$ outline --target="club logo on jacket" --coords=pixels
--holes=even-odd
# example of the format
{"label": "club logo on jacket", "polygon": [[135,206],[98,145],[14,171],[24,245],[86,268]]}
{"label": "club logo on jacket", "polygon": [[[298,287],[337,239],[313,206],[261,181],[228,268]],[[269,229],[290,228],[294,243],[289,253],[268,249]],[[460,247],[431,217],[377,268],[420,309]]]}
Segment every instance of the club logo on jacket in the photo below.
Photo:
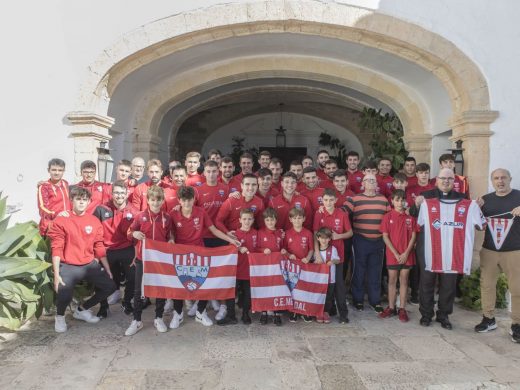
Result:
{"label": "club logo on jacket", "polygon": [[222,198],[224,196],[225,192],[224,190],[220,189],[219,191],[218,189],[218,193]]}
{"label": "club logo on jacket", "polygon": [[103,187],[102,186],[98,186],[97,189],[98,192],[103,192]]}
{"label": "club logo on jacket", "polygon": [[133,214],[131,213],[127,213],[126,215],[126,219],[129,220],[131,220],[133,218]]}
{"label": "club logo on jacket", "polygon": [[89,236],[92,233],[93,229],[94,228],[90,225],[86,225],[88,226],[85,226],[85,231]]}

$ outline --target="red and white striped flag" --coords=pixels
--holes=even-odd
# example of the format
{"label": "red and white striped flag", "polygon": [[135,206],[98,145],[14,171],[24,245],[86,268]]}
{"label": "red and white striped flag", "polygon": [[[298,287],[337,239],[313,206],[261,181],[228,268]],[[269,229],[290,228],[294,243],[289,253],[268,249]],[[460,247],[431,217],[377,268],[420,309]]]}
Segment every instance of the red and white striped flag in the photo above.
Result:
{"label": "red and white striped flag", "polygon": [[309,316],[321,316],[323,312],[328,285],[329,267],[324,264],[305,264],[287,259],[278,252],[267,255],[262,253],[249,254],[252,309],[254,311],[285,310]]}
{"label": "red and white striped flag", "polygon": [[176,244],[171,244],[147,239],[143,246],[143,294],[148,297],[161,298],[199,300],[221,300],[235,298],[235,293],[237,258],[237,249],[232,246],[213,248]]}

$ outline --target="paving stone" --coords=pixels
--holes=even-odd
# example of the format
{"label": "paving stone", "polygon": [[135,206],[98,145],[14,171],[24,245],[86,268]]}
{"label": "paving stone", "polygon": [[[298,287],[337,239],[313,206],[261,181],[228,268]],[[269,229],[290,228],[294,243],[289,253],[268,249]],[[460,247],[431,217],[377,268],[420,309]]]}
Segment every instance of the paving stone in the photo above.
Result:
{"label": "paving stone", "polygon": [[365,336],[369,335],[366,331],[361,325],[349,323],[350,324],[328,324],[324,325],[320,324],[313,324],[302,329],[302,333],[308,338],[317,337],[354,337]]}
{"label": "paving stone", "polygon": [[417,362],[423,369],[427,373],[434,378],[434,382],[446,384],[447,383],[453,384],[463,382],[481,382],[493,380],[493,375],[485,368],[469,360],[468,359],[455,361],[451,360],[428,360]]}
{"label": "paving stone", "polygon": [[244,359],[269,358],[271,357],[271,348],[267,339],[252,338],[246,339],[242,339],[231,341],[227,339],[222,339],[214,337],[207,341],[206,348],[206,358],[212,360]]}
{"label": "paving stone", "polygon": [[508,390],[512,388],[510,386],[502,385],[492,382],[468,382],[464,383],[458,383],[454,384],[454,383],[438,385],[431,385],[426,387],[427,390],[472,390],[476,389],[483,390]]}
{"label": "paving stone", "polygon": [[314,338],[308,339],[313,353],[316,357],[326,362],[337,363],[364,362],[404,361],[411,360],[409,356],[387,338],[378,336],[372,336],[368,337],[360,337]]}
{"label": "paving stone", "polygon": [[48,346],[43,346],[21,345],[9,353],[4,357],[5,360],[11,362],[34,362],[45,357],[46,354],[49,353],[50,349]]}
{"label": "paving stone", "polygon": [[25,370],[13,380],[12,385],[18,388],[46,388],[61,389],[80,388],[87,389],[94,388],[101,380],[107,368],[115,357],[118,346],[103,347],[87,345],[82,345],[80,352],[76,345],[62,345],[50,349],[50,351],[45,357],[29,364],[30,368]]}
{"label": "paving stone", "polygon": [[313,358],[312,353],[308,347],[306,342],[286,342],[280,341],[272,345],[276,353],[276,358],[279,360],[300,362],[306,360],[312,360]]}
{"label": "paving stone", "polygon": [[268,359],[233,359],[226,361],[223,365],[223,370],[222,381],[223,387],[227,390],[250,390],[254,389],[271,390],[283,389],[281,373],[279,369],[280,365],[275,364]]}
{"label": "paving stone", "polygon": [[488,371],[490,371],[494,376],[496,382],[503,384],[511,382],[520,382],[520,364],[510,364],[506,366],[492,367],[487,367]]}
{"label": "paving stone", "polygon": [[316,367],[323,390],[337,390],[341,389],[358,390],[364,390],[366,388],[359,376],[350,365],[325,365]]}
{"label": "paving stone", "polygon": [[122,390],[135,390],[139,389],[144,388],[145,380],[145,370],[108,370],[103,377],[96,388],[99,390],[111,390],[115,389]]}
{"label": "paving stone", "polygon": [[0,380],[0,388],[7,389],[11,387],[12,381],[26,369],[28,368],[22,364],[18,363],[8,362],[4,359],[0,359],[0,373],[1,371]]}
{"label": "paving stone", "polygon": [[398,389],[403,388],[409,389],[424,388],[425,385],[433,382],[433,378],[427,373],[419,363],[415,362],[408,362],[404,364],[400,362],[388,361],[389,362],[365,363],[352,363],[351,365],[354,370],[361,379],[367,388],[394,388]]}
{"label": "paving stone", "polygon": [[449,335],[443,336],[443,339],[462,352],[469,358],[483,366],[497,366],[510,364],[510,359],[495,352],[491,347],[480,341],[481,334],[474,333],[476,334],[471,334],[473,337],[457,335]]}
{"label": "paving stone", "polygon": [[157,333],[153,327],[149,327],[144,329],[132,337],[126,337],[130,340],[119,349],[117,359],[113,362],[113,367],[117,369],[162,369],[166,370],[185,369],[194,369],[198,368],[203,357],[206,332],[189,332],[178,329],[179,332],[171,330],[166,333]]}
{"label": "paving stone", "polygon": [[180,390],[189,389],[212,390],[221,387],[219,385],[221,374],[220,370],[206,368],[202,370],[146,370],[143,388],[146,389],[165,389]]}
{"label": "paving stone", "polygon": [[440,336],[421,337],[413,336],[408,337],[398,337],[392,338],[392,341],[415,360],[439,359],[446,360],[465,359],[465,355],[442,339]]}
{"label": "paving stone", "polygon": [[313,390],[322,388],[317,370],[314,364],[308,361],[288,362],[285,361],[278,366],[282,376],[282,385],[283,389],[292,390]]}

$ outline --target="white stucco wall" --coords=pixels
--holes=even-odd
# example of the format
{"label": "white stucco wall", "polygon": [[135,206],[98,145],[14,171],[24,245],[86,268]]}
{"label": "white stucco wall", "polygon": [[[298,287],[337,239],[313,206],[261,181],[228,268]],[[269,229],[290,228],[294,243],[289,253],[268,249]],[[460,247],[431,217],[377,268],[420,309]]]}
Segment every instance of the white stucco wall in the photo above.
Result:
{"label": "white stucco wall", "polygon": [[[75,109],[74,104],[80,84],[84,78],[88,67],[103,50],[127,32],[152,21],[174,14],[220,3],[222,1],[194,0],[189,2],[120,0],[79,2],[51,0],[45,2],[23,1],[11,2],[3,7],[3,17],[0,26],[0,41],[3,51],[0,76],[0,129],[2,136],[0,160],[3,168],[1,176],[2,189],[10,198],[9,204],[19,204],[23,210],[14,216],[14,220],[36,219],[35,194],[36,182],[46,177],[46,161],[52,157],[61,157],[71,166],[73,159],[73,145],[69,137],[70,127],[63,124],[64,114]],[[480,67],[490,86],[491,108],[500,112],[500,117],[491,127],[495,133],[491,140],[491,168],[505,166],[510,168],[514,176],[520,176],[520,166],[511,162],[519,145],[517,127],[520,122],[520,111],[517,107],[520,98],[519,81],[520,57],[518,47],[520,28],[516,18],[520,9],[520,3],[515,0],[439,0],[433,1],[399,0],[341,1],[342,2],[367,7],[420,25],[443,36],[454,43]],[[69,168],[67,179],[74,181],[74,176]]]}

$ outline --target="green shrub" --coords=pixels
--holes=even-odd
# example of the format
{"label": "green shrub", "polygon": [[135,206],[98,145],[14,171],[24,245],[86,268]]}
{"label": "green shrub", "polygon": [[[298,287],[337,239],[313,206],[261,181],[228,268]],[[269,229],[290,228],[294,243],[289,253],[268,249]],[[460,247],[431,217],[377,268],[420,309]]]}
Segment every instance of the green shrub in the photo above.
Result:
{"label": "green shrub", "polygon": [[[462,293],[462,305],[470,309],[479,310],[482,308],[481,303],[480,276],[480,268],[478,268],[469,275],[465,276],[462,280],[460,286]],[[496,308],[507,308],[506,293],[508,288],[506,276],[502,273],[498,277],[497,287]]]}
{"label": "green shrub", "polygon": [[25,321],[34,316],[39,317],[44,309],[49,309],[53,306],[54,294],[47,271],[51,264],[48,261],[50,257],[48,245],[40,236],[37,225],[33,222],[28,222],[15,225],[7,229],[9,218],[6,214],[6,197],[2,198],[0,192],[0,326],[12,330],[19,328]]}

